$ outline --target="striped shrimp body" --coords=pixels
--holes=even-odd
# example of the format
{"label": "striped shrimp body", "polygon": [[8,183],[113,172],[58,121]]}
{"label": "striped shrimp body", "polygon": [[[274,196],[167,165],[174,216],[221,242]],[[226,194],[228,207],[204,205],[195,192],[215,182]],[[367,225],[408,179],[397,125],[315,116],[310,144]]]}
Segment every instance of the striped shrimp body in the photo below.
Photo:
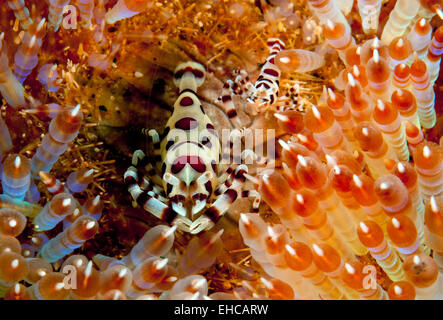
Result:
{"label": "striped shrimp body", "polygon": [[285,45],[279,38],[268,38],[267,43],[270,53],[264,65],[263,66],[254,86],[250,82],[248,89],[250,93],[248,100],[251,103],[255,104],[258,113],[265,111],[270,106],[276,102],[279,92],[279,83],[281,72],[274,62],[274,58],[281,50],[285,49]]}
{"label": "striped shrimp body", "polygon": [[[228,166],[220,164],[220,160],[223,156],[219,139],[210,118],[206,115],[196,93],[198,87],[204,82],[205,70],[203,66],[194,62],[187,62],[179,65],[175,70],[174,81],[180,92],[175,104],[173,113],[169,119],[161,136],[154,130],[148,131],[154,146],[153,154],[148,157],[141,149],[134,152],[131,165],[125,173],[124,178],[129,191],[136,202],[147,211],[186,232],[195,233],[212,228],[238,197],[244,197],[255,196],[254,209],[258,209],[260,199],[257,193],[253,191],[241,191],[248,168],[244,164]],[[155,170],[148,162],[148,158],[155,159],[161,162],[162,186],[155,185],[153,181],[157,178]],[[139,167],[146,167],[148,174],[142,177],[139,174]]]}

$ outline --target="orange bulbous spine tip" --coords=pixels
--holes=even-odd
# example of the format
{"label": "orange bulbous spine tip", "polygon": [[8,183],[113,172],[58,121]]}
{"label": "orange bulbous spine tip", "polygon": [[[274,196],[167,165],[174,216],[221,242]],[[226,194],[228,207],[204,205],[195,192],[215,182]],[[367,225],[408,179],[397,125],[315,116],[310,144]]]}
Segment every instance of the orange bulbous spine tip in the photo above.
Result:
{"label": "orange bulbous spine tip", "polygon": [[406,281],[396,281],[398,282],[393,282],[389,287],[387,292],[390,300],[415,300],[416,296],[415,289],[413,285],[410,282]]}
{"label": "orange bulbous spine tip", "polygon": [[440,197],[443,193],[443,172],[442,168],[443,164],[443,148],[439,145],[435,143],[425,141],[416,146],[413,152],[413,158],[418,176],[422,195],[425,202],[428,202],[431,196]]}
{"label": "orange bulbous spine tip", "polygon": [[4,300],[31,300],[31,296],[28,290],[24,285],[17,283],[13,286],[5,293]]}
{"label": "orange bulbous spine tip", "polygon": [[286,72],[290,73],[295,72],[307,72],[318,69],[324,65],[324,58],[320,55],[314,52],[302,49],[285,49],[287,50],[282,50],[277,53],[274,58],[275,64],[282,72]]}
{"label": "orange bulbous spine tip", "polygon": [[400,254],[404,256],[409,256],[420,252],[419,242],[416,228],[412,220],[407,217],[408,216],[400,215],[393,218],[388,221],[387,228],[388,235],[392,242],[397,248]]}
{"label": "orange bulbous spine tip", "polygon": [[412,46],[409,40],[405,37],[397,37],[392,40],[388,47],[389,55],[390,58],[389,61],[390,68],[393,69],[399,64],[403,63],[407,63],[410,56],[412,52]]}
{"label": "orange bulbous spine tip", "polygon": [[304,125],[303,120],[303,114],[297,111],[289,110],[287,111],[283,111],[276,114],[274,115],[277,119],[278,126],[285,132],[292,134],[299,133],[303,130]]}
{"label": "orange bulbous spine tip", "polygon": [[287,200],[290,196],[290,191],[291,189],[283,175],[275,170],[265,172],[261,177],[258,190],[263,197],[264,201],[268,203],[271,207],[275,207],[279,208],[284,206]]}
{"label": "orange bulbous spine tip", "polygon": [[405,89],[409,87],[410,81],[410,68],[407,64],[403,63],[399,63],[401,64],[396,65],[394,69],[393,82],[394,86],[400,89]]}
{"label": "orange bulbous spine tip", "polygon": [[439,290],[439,283],[440,279],[438,266],[434,259],[431,257],[422,253],[418,253],[409,256],[404,260],[403,267],[407,280],[415,287],[417,298],[422,299],[433,299]]}
{"label": "orange bulbous spine tip", "polygon": [[347,285],[358,292],[360,296],[364,299],[371,300],[387,300],[387,293],[377,284],[375,279],[371,280],[375,282],[370,285],[369,286],[365,280],[368,275],[368,273],[365,268],[365,265],[359,262],[350,262],[345,264],[344,270],[342,278]]}
{"label": "orange bulbous spine tip", "polygon": [[293,300],[295,296],[294,293],[293,289],[286,283],[282,281],[277,279],[273,279],[269,281],[263,278],[261,280],[265,287],[267,293],[269,297],[273,300]]}

